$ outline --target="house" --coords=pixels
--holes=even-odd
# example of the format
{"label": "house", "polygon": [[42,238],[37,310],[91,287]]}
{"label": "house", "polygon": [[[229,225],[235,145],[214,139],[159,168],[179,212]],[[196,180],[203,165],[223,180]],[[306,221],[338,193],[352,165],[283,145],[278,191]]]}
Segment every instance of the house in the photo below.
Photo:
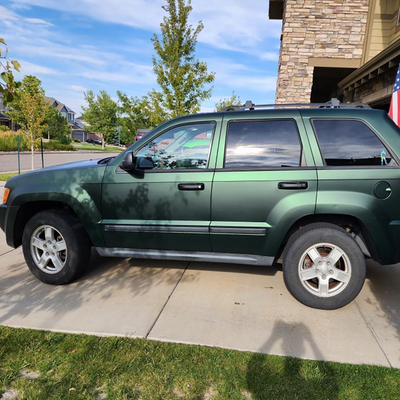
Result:
{"label": "house", "polygon": [[14,125],[11,120],[10,120],[6,114],[6,108],[3,101],[3,95],[4,94],[0,93],[0,125],[4,125],[8,127],[8,128],[12,130]]}
{"label": "house", "polygon": [[101,135],[91,131],[90,129],[90,125],[84,120],[82,116],[75,118],[75,123],[77,127],[73,132],[73,138],[76,140],[80,140],[81,142],[85,142],[89,139],[100,139],[101,141]]}
{"label": "house", "polygon": [[269,0],[269,18],[283,20],[276,95],[276,103],[293,103],[324,102],[336,96],[343,102],[361,102],[370,104],[374,108],[388,109],[400,59],[400,0],[315,0]]}
{"label": "house", "polygon": [[50,106],[54,107],[58,110],[60,114],[66,118],[71,130],[71,138],[72,140],[76,139],[84,142],[85,132],[82,125],[78,123],[75,119],[75,112],[63,103],[56,99],[52,97],[46,97],[46,101]]}

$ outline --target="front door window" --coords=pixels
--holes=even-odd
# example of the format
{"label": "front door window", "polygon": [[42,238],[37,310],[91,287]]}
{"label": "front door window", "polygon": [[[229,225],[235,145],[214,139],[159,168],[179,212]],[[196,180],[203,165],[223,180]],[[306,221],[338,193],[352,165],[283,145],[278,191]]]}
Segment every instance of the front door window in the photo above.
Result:
{"label": "front door window", "polygon": [[193,124],[176,127],[165,132],[148,143],[136,153],[136,158],[147,158],[152,160],[155,166],[154,169],[159,170],[194,169],[206,169],[208,165],[209,153],[215,125],[214,123],[205,123],[201,124]]}

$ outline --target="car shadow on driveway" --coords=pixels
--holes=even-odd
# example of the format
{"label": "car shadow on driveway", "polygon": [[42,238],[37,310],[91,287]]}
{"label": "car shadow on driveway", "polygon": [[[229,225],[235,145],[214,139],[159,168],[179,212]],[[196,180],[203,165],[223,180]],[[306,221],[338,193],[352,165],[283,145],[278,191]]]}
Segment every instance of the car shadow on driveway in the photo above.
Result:
{"label": "car shadow on driveway", "polygon": [[[54,286],[45,284],[36,279],[30,272],[24,261],[18,256],[13,265],[7,265],[7,258],[2,258],[3,264],[0,268],[0,324],[24,321],[34,317],[36,313],[44,312],[47,319],[55,318],[55,320],[82,308],[90,310],[94,303],[112,308],[115,303],[124,303],[127,308],[131,302],[137,304],[147,303],[152,300],[143,300],[147,296],[159,296],[161,292],[167,298],[188,267],[188,262],[110,258],[101,257],[93,250],[90,264],[86,272],[75,282],[61,286]],[[277,267],[260,267],[211,263],[207,264],[193,263],[199,268],[209,270],[219,270],[228,273],[235,273],[240,272],[248,274],[273,275],[278,271]],[[186,274],[185,282],[197,280],[194,274]],[[51,330],[53,324],[49,320],[48,325]]]}

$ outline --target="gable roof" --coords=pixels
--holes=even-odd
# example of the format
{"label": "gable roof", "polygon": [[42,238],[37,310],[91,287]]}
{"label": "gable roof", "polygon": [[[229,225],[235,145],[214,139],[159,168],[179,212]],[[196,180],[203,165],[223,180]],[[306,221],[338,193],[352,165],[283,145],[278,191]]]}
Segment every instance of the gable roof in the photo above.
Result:
{"label": "gable roof", "polygon": [[53,97],[45,97],[46,102],[51,106],[54,106],[59,112],[65,107],[68,113],[76,114],[75,112],[64,104],[59,101]]}

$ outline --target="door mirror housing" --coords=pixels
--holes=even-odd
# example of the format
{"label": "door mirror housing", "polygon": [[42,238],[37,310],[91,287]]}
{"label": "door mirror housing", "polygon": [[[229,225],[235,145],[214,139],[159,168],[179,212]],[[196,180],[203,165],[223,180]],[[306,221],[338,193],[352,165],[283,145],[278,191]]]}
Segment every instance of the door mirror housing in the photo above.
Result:
{"label": "door mirror housing", "polygon": [[136,161],[132,151],[129,151],[125,153],[124,158],[120,166],[122,169],[129,172],[130,171],[134,171],[136,168]]}
{"label": "door mirror housing", "polygon": [[120,166],[122,169],[128,172],[136,172],[148,170],[153,169],[155,166],[154,162],[149,158],[136,158],[133,153],[134,152],[128,151],[130,152],[125,153],[124,158]]}
{"label": "door mirror housing", "polygon": [[153,161],[149,158],[140,158],[136,160],[137,166],[137,168],[141,170],[145,170],[154,169],[155,165]]}

